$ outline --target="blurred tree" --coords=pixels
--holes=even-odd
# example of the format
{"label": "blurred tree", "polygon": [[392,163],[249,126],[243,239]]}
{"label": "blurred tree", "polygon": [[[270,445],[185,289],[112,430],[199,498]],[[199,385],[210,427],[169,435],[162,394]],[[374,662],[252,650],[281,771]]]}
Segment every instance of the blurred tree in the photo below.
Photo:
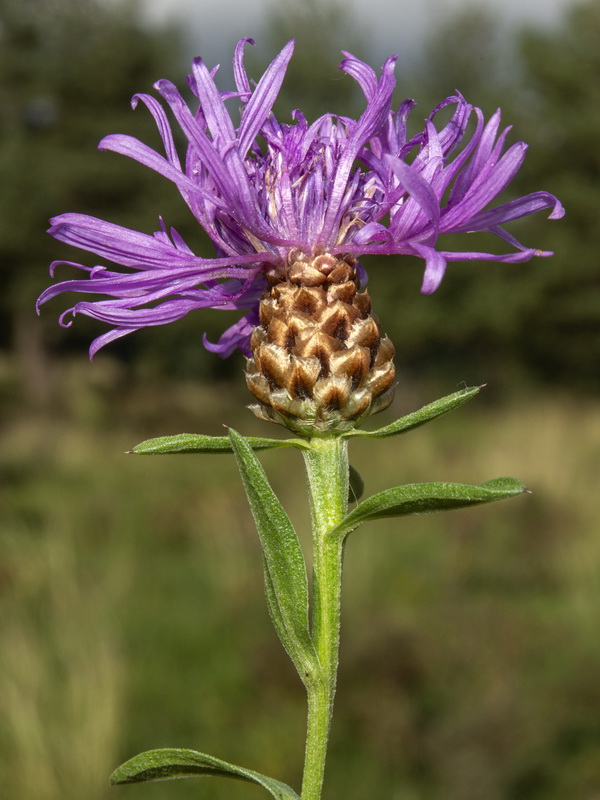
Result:
{"label": "blurred tree", "polygon": [[[49,217],[65,211],[86,212],[125,224],[154,225],[157,217],[155,175],[124,159],[94,152],[94,144],[106,133],[124,130],[159,143],[150,115],[132,114],[129,101],[135,91],[144,90],[173,66],[179,37],[174,29],[153,32],[141,26],[131,3],[109,4],[94,0],[73,3],[68,0],[0,0],[0,179],[3,189],[0,199],[0,247],[4,288],[0,298],[4,321],[0,333],[1,345],[15,347],[29,396],[45,395],[46,373],[42,342],[51,340],[50,331],[58,332],[55,318],[47,313],[41,322],[34,318],[33,301],[48,280],[45,267],[50,255],[74,259],[74,253],[51,243],[44,233]],[[76,327],[85,334],[91,329],[84,323]]]}
{"label": "blurred tree", "polygon": [[[276,113],[287,120],[292,109],[300,108],[309,121],[325,113],[338,113],[349,116],[360,112],[364,105],[364,99],[353,80],[337,69],[342,57],[341,50],[350,51],[359,57],[367,59],[368,40],[359,32],[358,25],[350,9],[337,0],[306,0],[302,3],[297,3],[292,0],[284,0],[272,5],[269,10],[266,28],[267,38],[272,44],[266,50],[280,49],[286,41],[292,38],[296,40],[296,48],[275,108]],[[249,61],[260,57],[249,51]],[[260,63],[261,68],[267,66],[263,59]]]}
{"label": "blurred tree", "polygon": [[480,106],[487,113],[491,113],[501,104],[504,108],[511,95],[506,84],[515,78],[515,59],[512,53],[513,45],[508,31],[500,22],[496,13],[486,7],[471,5],[440,18],[427,40],[414,75],[419,90],[424,93],[428,107],[459,90],[466,98]]}
{"label": "blurred tree", "polygon": [[[467,10],[443,21],[431,37],[414,72],[414,97],[427,99],[412,114],[419,121],[433,104],[457,89],[488,115],[501,105],[504,124],[515,124],[508,143],[523,139],[530,147],[524,166],[499,202],[542,189],[555,193],[566,207],[567,217],[561,222],[548,222],[544,213],[512,223],[512,231],[524,244],[555,252],[554,257],[522,264],[452,263],[440,289],[431,297],[418,296],[421,269],[403,258],[404,269],[393,270],[387,262],[385,286],[375,300],[389,335],[400,345],[396,363],[410,371],[458,377],[467,381],[493,381],[508,384],[540,382],[576,389],[597,390],[600,382],[600,275],[597,269],[597,253],[600,242],[596,213],[600,203],[600,5],[589,1],[571,8],[561,25],[550,31],[523,31],[514,48],[499,30],[495,19],[485,11]],[[370,286],[374,295],[379,293],[376,269]],[[480,248],[487,251],[491,239],[481,239]],[[448,248],[462,249],[459,236]]]}
{"label": "blurred tree", "polygon": [[[524,356],[531,368],[543,377],[595,389],[600,387],[600,275],[598,268],[600,185],[600,6],[595,0],[589,0],[571,7],[561,28],[548,34],[532,29],[523,33],[520,49],[528,95],[523,101],[521,129],[525,139],[533,144],[527,162],[528,178],[558,195],[569,213],[563,224],[553,227],[544,234],[544,245],[557,254],[532,276],[531,297],[527,316],[523,318],[520,332],[527,344]],[[538,230],[542,220],[535,221]],[[540,240],[536,229],[535,241]]]}

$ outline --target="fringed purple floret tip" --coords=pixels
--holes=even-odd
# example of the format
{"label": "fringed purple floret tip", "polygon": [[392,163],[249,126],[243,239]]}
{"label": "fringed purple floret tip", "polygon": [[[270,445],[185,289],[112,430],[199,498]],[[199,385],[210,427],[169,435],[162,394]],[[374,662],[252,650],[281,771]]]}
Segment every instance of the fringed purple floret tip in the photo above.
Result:
{"label": "fringed purple floret tip", "polygon": [[[129,135],[116,134],[105,137],[99,147],[129,156],[173,181],[198,221],[215,245],[216,255],[210,259],[193,254],[177,232],[164,226],[151,236],[85,215],[70,213],[52,219],[50,233],[58,239],[131,271],[125,272],[67,262],[87,273],[83,279],[62,281],[50,287],[39,297],[38,306],[62,292],[72,291],[109,297],[78,302],[60,317],[61,325],[69,326],[66,315],[85,314],[108,324],[112,329],[92,342],[91,356],[105,344],[142,327],[166,324],[200,308],[240,309],[248,312],[213,345],[205,340],[205,347],[225,357],[238,348],[248,355],[251,334],[258,321],[257,308],[273,271],[281,272],[301,254],[311,257],[325,252],[343,258],[372,254],[407,254],[422,258],[426,264],[421,292],[432,293],[439,287],[448,261],[477,260],[519,262],[550,253],[523,246],[501,225],[546,208],[553,220],[564,216],[563,208],[553,195],[540,191],[489,209],[490,203],[506,188],[522,164],[527,145],[519,141],[502,153],[509,128],[500,132],[500,111],[486,123],[481,110],[468,104],[460,94],[447,98],[428,116],[423,131],[408,139],[407,121],[414,102],[408,99],[392,112],[395,57],[385,61],[379,79],[373,69],[347,52],[339,67],[357,81],[366,97],[366,108],[358,120],[327,114],[309,124],[300,111],[294,111],[292,124],[280,123],[271,112],[293,50],[293,41],[285,46],[256,85],[250,83],[243,64],[244,47],[251,39],[240,40],[233,59],[236,91],[219,92],[211,72],[200,58],[195,60],[187,83],[198,101],[193,111],[173,84],[163,79],[154,85],[188,141],[184,162],[180,161],[164,106],[147,93],[134,96],[133,108],[141,101],[153,116],[163,141],[164,156]],[[499,237],[515,249],[503,255],[480,252],[449,252],[437,244],[444,233],[487,232]],[[454,108],[450,121],[439,130],[436,121],[440,109]],[[237,128],[225,105],[241,107]],[[474,116],[475,128],[467,136],[467,127]]]}

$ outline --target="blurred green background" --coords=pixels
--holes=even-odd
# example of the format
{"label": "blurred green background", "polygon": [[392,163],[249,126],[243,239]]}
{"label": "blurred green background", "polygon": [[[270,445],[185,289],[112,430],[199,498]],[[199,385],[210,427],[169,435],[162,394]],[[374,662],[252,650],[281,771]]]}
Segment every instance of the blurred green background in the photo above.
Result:
{"label": "blurred green background", "polygon": [[[34,297],[49,283],[45,267],[52,259],[79,257],[44,235],[48,217],[67,210],[85,212],[150,232],[161,214],[200,252],[207,246],[174,189],[161,178],[115,155],[95,152],[95,143],[109,132],[130,132],[158,146],[150,117],[129,111],[129,97],[164,76],[181,84],[191,46],[183,30],[148,28],[136,8],[97,0],[0,0],[0,248],[2,260],[0,343],[0,787],[10,800],[104,800],[110,797],[234,800],[261,794],[257,787],[217,780],[107,789],[107,776],[118,763],[139,750],[162,746],[193,746],[297,785],[301,772],[305,712],[303,692],[269,624],[263,596],[259,546],[232,460],[226,456],[133,458],[122,453],[144,438],[183,431],[220,433],[225,422],[248,434],[273,434],[247,412],[241,356],[222,362],[200,347],[204,329],[214,341],[227,322],[214,311],[123,339],[87,363],[86,348],[101,327],[81,317],[67,333],[55,324],[60,300],[33,316]],[[511,473],[527,482],[534,494],[494,507],[373,525],[353,535],[347,548],[341,670],[325,796],[357,800],[598,800],[600,796],[600,558],[598,473],[600,465],[600,270],[600,5],[575,3],[552,30],[523,29],[507,40],[493,14],[471,8],[436,21],[416,63],[399,71],[398,97],[417,98],[416,121],[457,88],[489,114],[498,106],[531,151],[507,198],[543,188],[560,196],[567,218],[555,224],[541,216],[515,223],[512,230],[524,243],[556,251],[555,257],[522,265],[454,264],[434,297],[420,296],[421,264],[391,259],[366,261],[375,308],[397,348],[398,394],[382,423],[466,384],[489,383],[485,392],[463,409],[402,439],[355,445],[350,454],[370,493],[398,483],[425,480],[479,481]],[[368,58],[364,33],[343,6],[315,2],[274,7],[251,63],[255,76],[291,34],[299,43],[277,110],[360,112],[360,95],[334,69],[342,47]],[[261,456],[288,511],[304,533],[308,525],[298,453],[276,452]]]}

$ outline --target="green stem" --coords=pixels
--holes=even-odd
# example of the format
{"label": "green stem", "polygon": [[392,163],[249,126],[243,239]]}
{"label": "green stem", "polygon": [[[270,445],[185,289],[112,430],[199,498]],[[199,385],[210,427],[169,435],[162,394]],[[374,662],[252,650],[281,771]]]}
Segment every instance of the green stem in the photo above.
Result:
{"label": "green stem", "polygon": [[308,708],[307,738],[301,800],[320,800],[337,677],[340,622],[340,597],[343,555],[343,542],[327,540],[325,533],[342,520],[347,512],[349,484],[346,441],[336,437],[312,439],[310,450],[303,451],[307,470],[313,534],[313,590],[312,635],[321,668],[320,674],[307,684]]}

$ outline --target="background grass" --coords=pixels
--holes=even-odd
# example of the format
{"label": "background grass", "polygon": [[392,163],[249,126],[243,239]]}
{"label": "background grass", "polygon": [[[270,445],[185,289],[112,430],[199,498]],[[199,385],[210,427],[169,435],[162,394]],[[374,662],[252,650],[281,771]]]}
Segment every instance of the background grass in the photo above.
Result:
{"label": "background grass", "polygon": [[[4,796],[24,800],[102,800],[106,797],[237,799],[260,793],[247,785],[214,780],[107,789],[107,777],[114,766],[137,751],[163,746],[190,746],[299,784],[305,715],[303,691],[272,630],[263,599],[259,545],[232,458],[226,456],[134,457],[123,452],[147,436],[189,430],[218,433],[223,420],[249,434],[266,430],[243,409],[244,395],[227,384],[206,388],[191,382],[158,386],[138,378],[130,383],[122,368],[103,355],[92,367],[83,360],[65,361],[57,368],[53,413],[24,414],[19,403],[7,407],[1,460],[0,521],[0,770]],[[476,482],[508,474],[522,478],[534,494],[491,507],[370,524],[349,537],[344,589],[342,663],[325,796],[356,800],[380,796],[396,800],[597,799],[600,788],[600,650],[597,633],[600,610],[597,467],[600,462],[600,410],[591,402],[540,394],[495,405],[492,387],[467,406],[411,434],[387,441],[352,443],[351,460],[364,476],[368,494],[406,481],[437,480]],[[279,451],[260,456],[304,540],[308,527],[301,459],[298,453]],[[448,386],[401,391],[388,420],[457,387]],[[10,385],[10,369],[4,365],[3,387]]]}

